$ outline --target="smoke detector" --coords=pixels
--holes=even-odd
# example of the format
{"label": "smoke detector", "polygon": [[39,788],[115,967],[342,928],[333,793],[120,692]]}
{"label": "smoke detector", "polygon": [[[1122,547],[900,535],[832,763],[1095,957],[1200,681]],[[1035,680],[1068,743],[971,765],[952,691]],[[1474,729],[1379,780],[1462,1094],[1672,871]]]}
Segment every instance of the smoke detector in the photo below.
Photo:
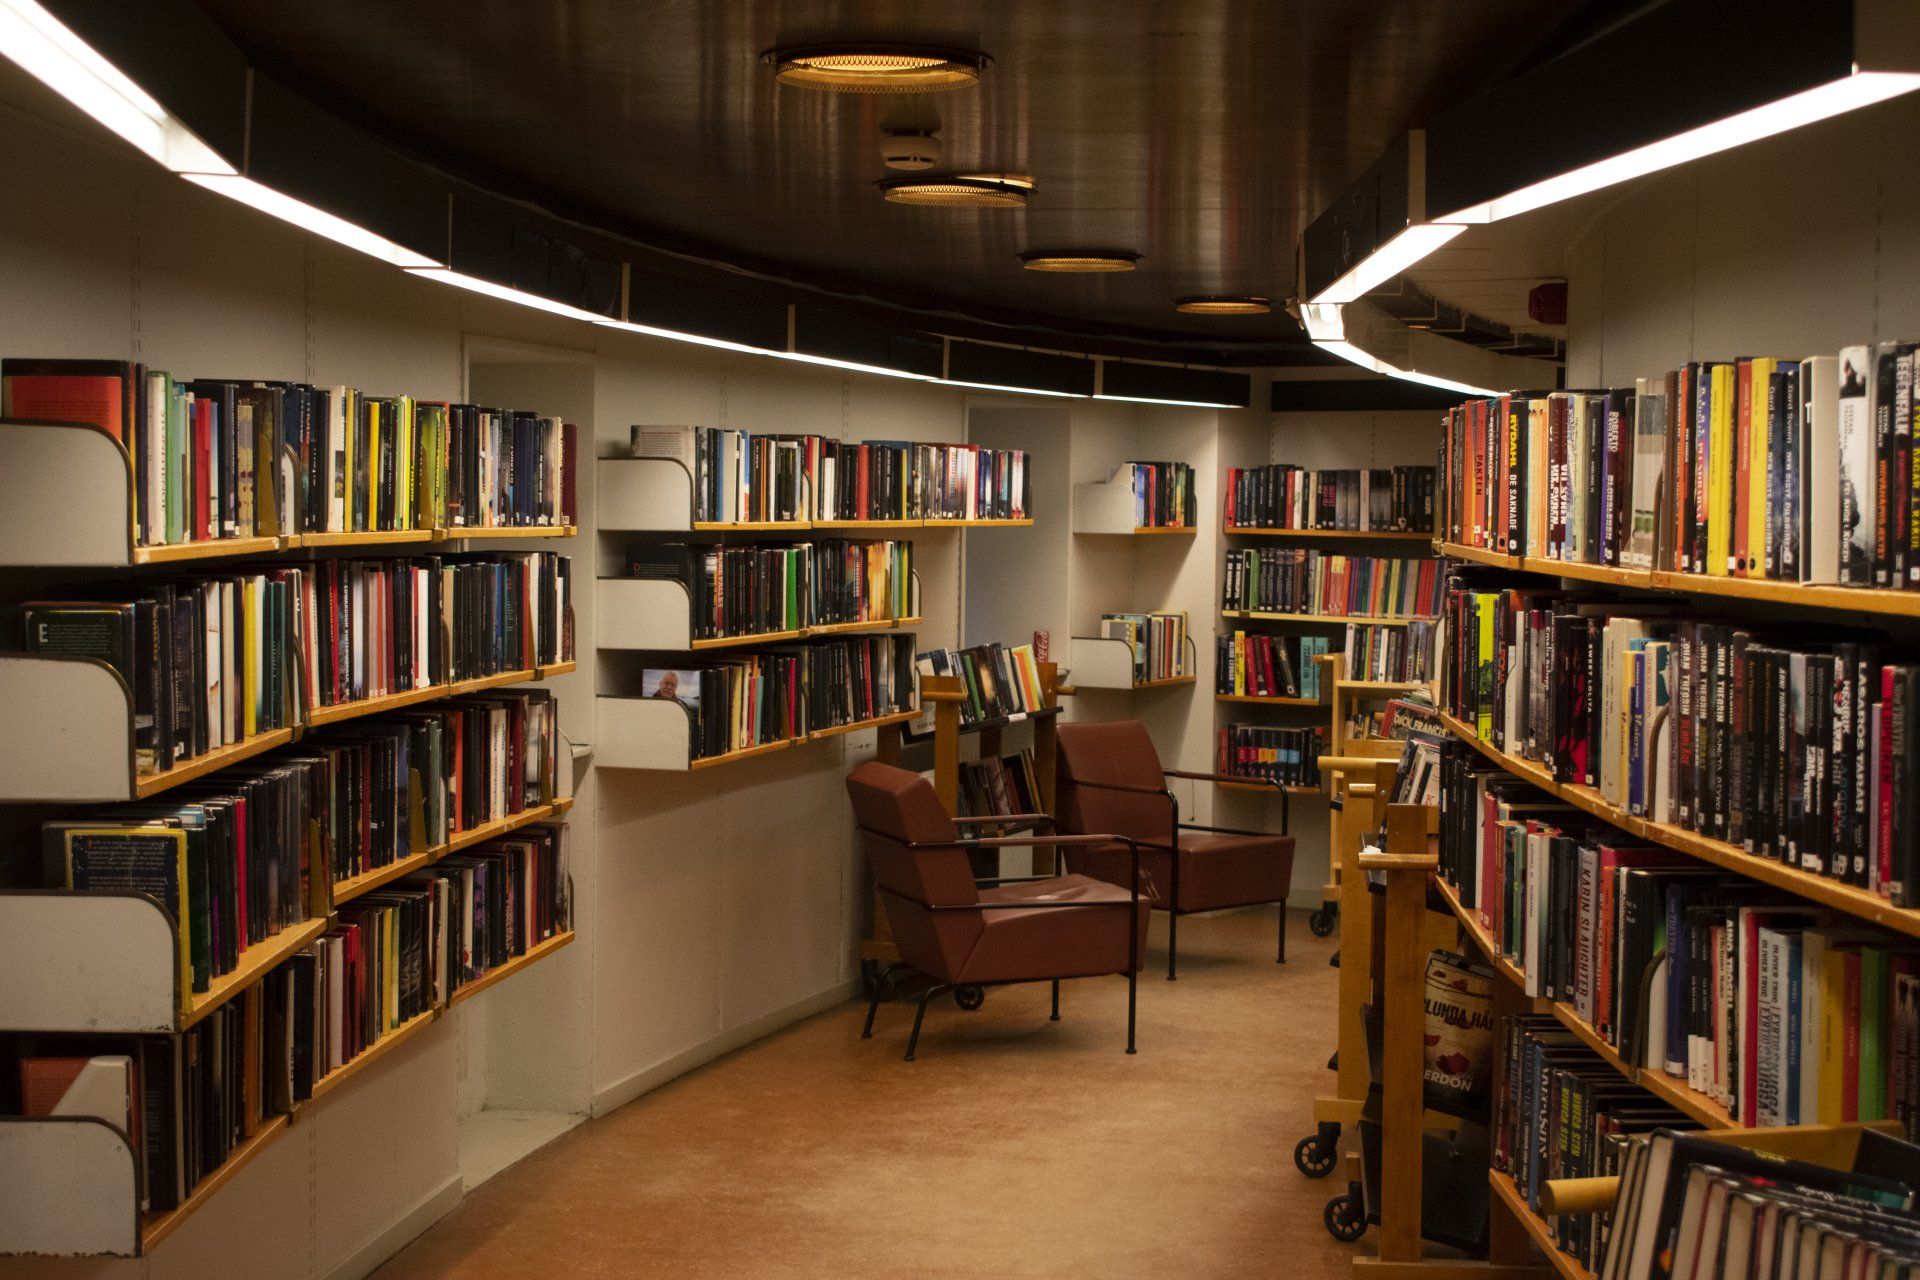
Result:
{"label": "smoke detector", "polygon": [[929,133],[915,132],[893,132],[883,136],[880,146],[881,159],[889,169],[905,171],[922,171],[939,166],[942,153],[941,145],[937,137]]}

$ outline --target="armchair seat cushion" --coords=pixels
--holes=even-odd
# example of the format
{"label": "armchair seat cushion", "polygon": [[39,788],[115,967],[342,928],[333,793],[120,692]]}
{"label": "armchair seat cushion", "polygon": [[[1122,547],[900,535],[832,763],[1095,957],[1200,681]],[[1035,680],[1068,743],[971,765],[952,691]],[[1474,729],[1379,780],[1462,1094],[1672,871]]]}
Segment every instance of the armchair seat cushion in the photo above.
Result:
{"label": "armchair seat cushion", "polygon": [[[1243,836],[1182,832],[1179,839],[1178,903],[1171,901],[1175,881],[1172,851],[1142,847],[1139,861],[1156,909],[1192,913],[1284,901],[1290,885],[1295,839],[1281,835]],[[1124,882],[1129,860],[1128,850],[1119,844],[1067,849],[1068,866],[1087,875],[1117,884]]]}
{"label": "armchair seat cushion", "polygon": [[[1089,976],[1127,972],[1127,938],[1124,928],[1116,928],[1116,917],[1123,922],[1131,901],[1127,889],[1085,875],[1070,875],[982,889],[981,904],[1019,904],[1019,910],[1001,906],[979,913],[985,927],[954,981],[980,983]],[[1138,910],[1136,962],[1144,953],[1149,903],[1143,896]],[[1087,903],[1109,904],[1110,910],[1080,905]]]}

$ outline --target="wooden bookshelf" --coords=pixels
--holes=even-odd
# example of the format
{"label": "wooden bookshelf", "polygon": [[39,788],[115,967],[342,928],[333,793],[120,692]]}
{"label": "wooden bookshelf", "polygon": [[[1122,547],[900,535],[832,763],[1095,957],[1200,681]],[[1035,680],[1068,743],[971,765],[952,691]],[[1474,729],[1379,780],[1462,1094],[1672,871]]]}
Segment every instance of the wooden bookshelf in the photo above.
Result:
{"label": "wooden bookshelf", "polygon": [[538,823],[554,819],[572,807],[572,798],[568,797],[550,804],[536,805],[470,829],[453,833],[448,842],[415,852],[392,863],[333,882],[330,901],[337,907],[361,895],[428,866],[449,855]]}
{"label": "wooden bookshelf", "polygon": [[810,626],[802,629],[802,634],[810,637],[815,636],[879,632],[914,628],[923,624],[924,619],[918,616],[890,619],[882,619]]}
{"label": "wooden bookshelf", "polygon": [[1291,785],[1277,788],[1265,783],[1253,781],[1230,781],[1228,782],[1215,782],[1211,785],[1227,790],[1251,792],[1270,796],[1282,791],[1289,795],[1316,795],[1321,793],[1318,787]]}
{"label": "wooden bookshelf", "polygon": [[1496,1170],[1489,1170],[1489,1182],[1495,1196],[1521,1225],[1530,1239],[1564,1280],[1594,1280],[1593,1275],[1575,1259],[1561,1251],[1549,1226],[1531,1210],[1510,1176]]}
{"label": "wooden bookshelf", "polygon": [[220,1166],[203,1179],[179,1205],[162,1213],[149,1213],[143,1218],[140,1231],[142,1251],[148,1253],[204,1205],[285,1131],[291,1122],[291,1115],[278,1115],[266,1119],[257,1130],[234,1147]]}
{"label": "wooden bookshelf", "polygon": [[514,525],[510,526],[463,526],[441,527],[434,531],[435,541],[462,541],[486,539],[552,539],[577,537],[578,527],[573,525]]}
{"label": "wooden bookshelf", "polygon": [[803,638],[808,634],[806,627],[792,630],[692,640],[687,647],[689,651],[700,651],[793,641]]}
{"label": "wooden bookshelf", "polygon": [[439,1018],[442,1011],[440,1006],[434,1005],[381,1036],[352,1059],[329,1072],[314,1084],[309,1103],[318,1100],[399,1047]]}
{"label": "wooden bookshelf", "polygon": [[[1454,886],[1443,877],[1437,876],[1433,882],[1437,891],[1490,966],[1519,991],[1525,991],[1524,973],[1497,949],[1488,931],[1482,926],[1475,913],[1463,907]],[[1531,1003],[1531,1012],[1545,1012],[1546,1002],[1534,998]]]}
{"label": "wooden bookshelf", "polygon": [[302,921],[252,945],[242,952],[234,969],[226,974],[212,978],[206,992],[185,993],[186,1006],[182,1011],[179,1026],[181,1030],[194,1025],[216,1009],[247,989],[289,956],[302,949],[326,932],[331,922],[325,915]]}
{"label": "wooden bookshelf", "polygon": [[283,728],[256,734],[237,743],[226,745],[182,762],[165,771],[135,776],[134,795],[138,798],[146,798],[244,760],[288,744],[295,739],[295,729]]}
{"label": "wooden bookshelf", "polygon": [[1508,754],[1479,739],[1473,727],[1443,711],[1439,714],[1450,731],[1498,765],[1560,799],[1641,838],[1687,854],[1721,868],[1791,893],[1906,936],[1920,937],[1920,911],[1899,907],[1869,891],[1752,854],[1740,847],[1700,835],[1677,826],[1645,820],[1616,807],[1595,789],[1555,781],[1543,765]]}
{"label": "wooden bookshelf", "polygon": [[537,680],[544,680],[554,677],[574,673],[577,669],[577,660],[568,660],[562,662],[538,665],[534,668]]}
{"label": "wooden bookshelf", "polygon": [[259,536],[140,546],[133,547],[132,563],[137,565],[176,564],[202,560],[276,553],[297,540],[273,536]]}
{"label": "wooden bookshelf", "polygon": [[1429,531],[1340,530],[1226,525],[1222,531],[1226,535],[1309,541],[1373,541],[1403,543],[1431,543],[1434,535]]}
{"label": "wooden bookshelf", "polygon": [[293,545],[310,548],[381,547],[432,542],[436,540],[436,531],[431,528],[345,532],[322,532],[299,534],[290,540]]}
{"label": "wooden bookshelf", "polygon": [[1189,674],[1170,677],[1137,681],[1132,684],[1132,688],[1139,690],[1194,684],[1197,679],[1196,675]]}
{"label": "wooden bookshelf", "polygon": [[804,741],[811,741],[834,737],[868,729],[875,729],[890,725],[904,724],[920,715],[919,709],[915,708],[837,726],[811,731]]}
{"label": "wooden bookshelf", "polygon": [[428,866],[444,851],[445,846],[437,846],[432,849],[422,850],[384,865],[334,882],[331,889],[332,904],[337,907],[361,895]]}
{"label": "wooden bookshelf", "polygon": [[1318,708],[1325,705],[1318,699],[1300,697],[1215,694],[1216,703],[1271,706],[1276,707],[1303,707]]}
{"label": "wooden bookshelf", "polygon": [[868,520],[850,519],[846,520],[815,520],[810,523],[813,529],[869,531],[881,531],[920,528],[924,522],[916,519],[890,519]]}
{"label": "wooden bookshelf", "polygon": [[475,980],[462,986],[453,992],[446,1007],[451,1008],[473,997],[571,943],[577,935],[570,930],[538,943],[521,956],[514,957]]}
{"label": "wooden bookshelf", "polygon": [[541,677],[538,668],[527,668],[349,702],[314,708],[308,715],[308,725],[316,726],[383,713],[429,701],[475,693],[512,684],[534,681]]}
{"label": "wooden bookshelf", "polygon": [[1137,526],[1130,530],[1130,536],[1191,536],[1197,533],[1197,528],[1193,526]]}
{"label": "wooden bookshelf", "polygon": [[1437,552],[1449,558],[1466,560],[1549,577],[1584,581],[1626,590],[1747,600],[1800,609],[1845,611],[1881,617],[1920,618],[1920,591],[1777,581],[1771,579],[1623,568],[1539,557],[1504,555],[1453,543],[1435,543]]}
{"label": "wooden bookshelf", "polygon": [[688,770],[697,771],[717,767],[791,748],[806,742],[807,738],[789,738],[709,756],[693,758],[688,763]]}
{"label": "wooden bookshelf", "polygon": [[921,523],[923,528],[932,529],[953,528],[1031,527],[1034,522],[1032,518],[986,519],[935,519],[924,519]]}
{"label": "wooden bookshelf", "polygon": [[1405,626],[1411,623],[1436,621],[1433,617],[1424,615],[1404,616],[1380,615],[1342,615],[1276,612],[1245,610],[1222,610],[1221,617],[1232,619],[1313,624],[1317,625],[1356,624],[1395,626]]}

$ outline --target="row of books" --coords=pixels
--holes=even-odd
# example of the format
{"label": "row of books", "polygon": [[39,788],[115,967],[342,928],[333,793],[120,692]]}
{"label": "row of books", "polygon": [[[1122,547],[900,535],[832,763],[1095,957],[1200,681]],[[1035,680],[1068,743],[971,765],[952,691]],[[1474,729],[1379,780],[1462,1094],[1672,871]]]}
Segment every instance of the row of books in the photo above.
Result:
{"label": "row of books", "polygon": [[1323,753],[1327,736],[1327,726],[1279,727],[1248,723],[1231,723],[1217,730],[1215,772],[1274,783],[1288,787],[1318,787],[1320,780],[1318,757]]}
{"label": "row of books", "polygon": [[[958,708],[962,728],[1025,715],[1042,709],[1046,703],[1033,645],[1006,646],[996,642],[964,649],[936,649],[915,654],[914,663],[917,677],[935,676],[959,678],[964,696]],[[932,703],[922,703],[922,715],[911,724],[913,734],[931,733],[935,727],[935,709]]]}
{"label": "row of books", "polygon": [[1906,941],[1661,847],[1646,846],[1488,764],[1459,742],[1442,746],[1442,869],[1497,949],[1523,971],[1526,994],[1562,1002],[1632,1066],[1665,1072],[1720,1103],[1743,1126],[1767,1126],[1897,1119],[1912,1135],[1920,1123],[1920,955]]}
{"label": "row of books", "polygon": [[1227,552],[1222,604],[1225,610],[1348,616],[1430,617],[1438,613],[1443,582],[1439,560],[1350,556],[1297,548],[1233,548]]}
{"label": "row of books", "polygon": [[1403,626],[1386,626],[1350,623],[1346,625],[1343,651],[1346,676],[1348,680],[1409,683],[1433,681],[1437,673],[1438,650],[1444,630],[1436,620],[1416,619]]}
{"label": "row of books", "polygon": [[365,395],[349,387],[252,380],[188,380],[136,363],[107,360],[9,358],[0,362],[0,410],[6,417],[87,424],[125,444],[133,464],[133,515],[136,543],[154,546],[260,536],[453,528],[563,526],[575,523],[576,429],[556,419],[462,404]]}
{"label": "row of books", "polygon": [[444,845],[456,834],[554,800],[558,783],[559,733],[550,692],[502,691],[323,733],[179,788],[164,800],[120,805],[96,814],[45,823],[42,831],[46,882],[72,890],[138,892],[158,901],[176,921],[182,991],[205,992],[213,980],[235,970],[252,947],[312,915],[315,877],[328,874],[334,882],[387,866],[413,853]]}
{"label": "row of books", "polygon": [[1256,467],[1227,469],[1227,528],[1322,530],[1356,532],[1431,532],[1436,501],[1436,468],[1425,466],[1359,469],[1309,469],[1285,462]]}
{"label": "row of books", "polygon": [[24,1117],[77,1116],[99,1119],[124,1133],[133,1147],[141,1207],[157,1213],[180,1206],[248,1136],[313,1096],[318,1084],[406,1023],[446,1003],[461,987],[572,927],[572,894],[564,827],[539,826],[460,853],[344,905],[330,931],[265,974],[256,989],[214,1009],[189,1029],[173,1035],[14,1035],[0,1042],[0,1093],[19,1098]]}
{"label": "row of books", "polygon": [[846,442],[815,435],[757,434],[742,430],[685,426],[634,425],[631,430],[631,456],[673,459],[683,463],[692,479],[695,521],[733,523],[832,520],[938,520],[1025,519],[1032,512],[1029,457],[1024,451],[987,449],[971,445],[888,441]]}
{"label": "row of books", "polygon": [[958,777],[957,816],[981,816],[1043,813],[1047,810],[1040,798],[1041,794],[1031,748],[1024,748],[1017,752],[999,757],[990,756],[960,763]]}
{"label": "row of books", "polygon": [[330,559],[240,573],[121,584],[93,583],[25,602],[19,608],[26,651],[99,660],[121,674],[134,698],[135,771],[152,774],[265,732],[300,725],[318,709],[572,659],[571,561],[551,553],[517,553],[386,560]]}
{"label": "row of books", "polygon": [[780,546],[758,544],[703,546],[674,543],[637,543],[628,550],[628,572],[635,578],[676,581],[687,587],[694,640],[792,631],[808,627],[917,617],[920,603],[911,542],[823,539]]}
{"label": "row of books", "polygon": [[1198,519],[1194,468],[1188,463],[1131,461],[1122,465],[1113,482],[1129,488],[1134,496],[1134,523],[1136,528],[1192,528]]}
{"label": "row of books", "polygon": [[1506,553],[1636,569],[1884,588],[1920,587],[1920,521],[1915,520],[1920,469],[1913,447],[1916,343],[1886,342],[1803,359],[1759,357],[1694,363],[1626,389],[1505,396],[1470,403],[1449,412],[1444,449],[1450,539]]}
{"label": "row of books", "polygon": [[1710,1135],[1657,1130],[1627,1136],[1610,1161],[1619,1171],[1616,1195],[1599,1231],[1605,1249],[1595,1250],[1597,1280],[1783,1280],[1787,1277],[1890,1277],[1910,1274],[1920,1253],[1920,1219],[1914,1214],[1920,1178],[1920,1147],[1885,1134],[1864,1132],[1848,1169],[1733,1146]]}
{"label": "row of books", "polygon": [[1545,1217],[1558,1249],[1590,1270],[1605,1253],[1613,1217],[1604,1213],[1541,1215],[1540,1191],[1547,1180],[1618,1176],[1631,1138],[1658,1130],[1692,1128],[1688,1118],[1644,1089],[1626,1080],[1606,1061],[1553,1018],[1534,1014],[1502,1017],[1496,1031],[1502,1042],[1502,1070],[1494,1076],[1491,1166],[1509,1176],[1533,1213]]}
{"label": "row of books", "polygon": [[1149,613],[1110,613],[1101,615],[1100,630],[1101,638],[1124,640],[1129,644],[1132,656],[1132,679],[1135,684],[1181,678],[1194,674],[1188,659],[1188,615],[1183,611],[1162,611]]}
{"label": "row of books", "polygon": [[1920,666],[1842,631],[1812,636],[1786,628],[1749,627],[1677,616],[1679,605],[1612,602],[1589,595],[1510,589],[1479,591],[1459,587],[1449,593],[1446,622],[1455,657],[1449,664],[1449,705],[1485,739],[1514,755],[1546,763],[1557,780],[1596,788],[1607,801],[1631,815],[1681,826],[1766,858],[1873,891],[1904,907],[1920,901]]}
{"label": "row of books", "polygon": [[642,672],[641,696],[678,701],[688,712],[691,758],[704,758],[805,737],[812,733],[912,709],[916,690],[911,636],[906,635],[851,636],[833,641],[770,647],[762,651],[682,668],[648,668]]}

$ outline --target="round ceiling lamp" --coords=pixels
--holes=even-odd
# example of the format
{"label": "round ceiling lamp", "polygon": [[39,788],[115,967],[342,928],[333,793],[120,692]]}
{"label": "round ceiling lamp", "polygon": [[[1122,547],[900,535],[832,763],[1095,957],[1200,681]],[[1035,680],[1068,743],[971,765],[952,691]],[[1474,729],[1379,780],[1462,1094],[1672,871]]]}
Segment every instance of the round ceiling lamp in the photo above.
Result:
{"label": "round ceiling lamp", "polygon": [[773,66],[776,80],[782,84],[832,92],[866,94],[901,94],[949,91],[975,85],[992,59],[978,52],[908,45],[848,43],[774,49],[762,55],[762,60]]}
{"label": "round ceiling lamp", "polygon": [[938,137],[928,132],[902,131],[884,133],[880,146],[881,159],[887,168],[902,171],[924,171],[938,166],[943,153]]}
{"label": "round ceiling lamp", "polygon": [[1272,300],[1266,297],[1250,295],[1240,296],[1206,295],[1179,298],[1175,300],[1175,309],[1184,314],[1215,316],[1239,316],[1268,314],[1272,309]]}
{"label": "round ceiling lamp", "polygon": [[1024,207],[1034,186],[1030,179],[1001,176],[971,175],[950,175],[941,177],[885,179],[877,183],[888,202],[931,207],[992,208]]}
{"label": "round ceiling lamp", "polygon": [[1135,267],[1140,255],[1128,251],[1083,249],[1078,250],[1028,251],[1018,255],[1023,266],[1026,270],[1061,273],[1110,273],[1132,271]]}

